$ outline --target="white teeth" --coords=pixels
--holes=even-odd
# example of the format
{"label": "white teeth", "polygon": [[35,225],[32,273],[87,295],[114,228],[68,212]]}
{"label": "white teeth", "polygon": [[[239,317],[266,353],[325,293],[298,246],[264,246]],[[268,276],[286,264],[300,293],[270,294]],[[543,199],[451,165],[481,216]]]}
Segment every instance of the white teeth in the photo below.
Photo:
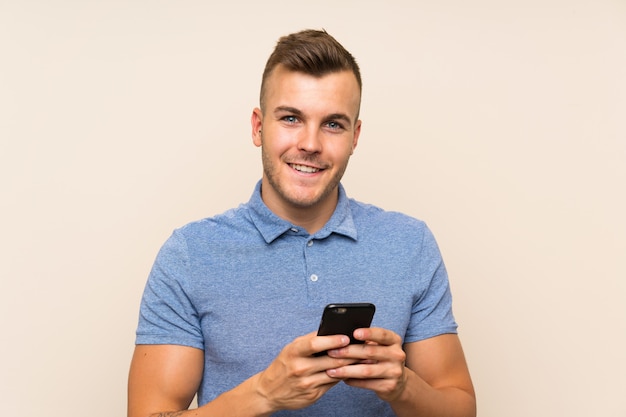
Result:
{"label": "white teeth", "polygon": [[315,173],[319,171],[320,169],[315,168],[307,166],[294,164],[290,164],[292,168],[298,171],[306,173]]}

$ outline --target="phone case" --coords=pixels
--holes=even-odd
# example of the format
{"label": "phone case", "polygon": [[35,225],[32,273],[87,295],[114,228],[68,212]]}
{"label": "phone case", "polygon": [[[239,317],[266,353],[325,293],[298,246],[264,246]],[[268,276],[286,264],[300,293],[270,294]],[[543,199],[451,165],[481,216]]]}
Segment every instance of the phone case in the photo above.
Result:
{"label": "phone case", "polygon": [[363,341],[355,340],[352,333],[358,328],[369,328],[375,312],[375,305],[371,303],[340,303],[338,304],[330,304],[325,307],[320,323],[318,331],[318,336],[344,334],[350,337],[351,343],[363,343]]}

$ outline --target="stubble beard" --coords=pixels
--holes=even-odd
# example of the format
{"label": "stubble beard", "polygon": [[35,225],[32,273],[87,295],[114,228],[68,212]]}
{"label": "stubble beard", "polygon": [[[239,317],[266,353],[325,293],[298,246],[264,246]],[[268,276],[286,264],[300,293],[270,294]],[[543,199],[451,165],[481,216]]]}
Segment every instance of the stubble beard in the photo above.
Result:
{"label": "stubble beard", "polygon": [[276,168],[271,158],[266,152],[264,146],[261,147],[262,155],[262,160],[264,175],[269,184],[282,199],[292,205],[299,208],[311,208],[328,197],[334,192],[336,192],[339,184],[347,167],[348,161],[346,160],[335,174],[326,185],[320,193],[309,197],[295,195],[288,190],[288,187],[283,185]]}

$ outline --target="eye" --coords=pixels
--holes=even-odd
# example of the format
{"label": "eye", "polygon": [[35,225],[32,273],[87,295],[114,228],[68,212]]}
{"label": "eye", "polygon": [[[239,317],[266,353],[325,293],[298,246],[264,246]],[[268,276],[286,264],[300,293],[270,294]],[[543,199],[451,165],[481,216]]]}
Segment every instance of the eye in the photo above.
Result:
{"label": "eye", "polygon": [[327,127],[331,129],[332,130],[341,130],[343,129],[343,125],[342,124],[335,121],[330,121],[326,123]]}
{"label": "eye", "polygon": [[290,115],[288,116],[286,116],[282,117],[282,120],[290,124],[293,124],[298,122],[298,118],[296,116]]}

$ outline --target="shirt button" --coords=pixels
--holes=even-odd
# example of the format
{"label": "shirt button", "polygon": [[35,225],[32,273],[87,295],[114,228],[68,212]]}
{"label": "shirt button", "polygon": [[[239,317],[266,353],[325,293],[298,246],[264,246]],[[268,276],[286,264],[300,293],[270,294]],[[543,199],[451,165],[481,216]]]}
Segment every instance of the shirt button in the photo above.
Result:
{"label": "shirt button", "polygon": [[313,240],[311,240],[307,242],[307,246],[310,247],[313,245]]}
{"label": "shirt button", "polygon": [[314,274],[313,273],[310,277],[310,280],[314,282],[318,281],[318,276]]}
{"label": "shirt button", "polygon": [[290,230],[295,233],[298,233],[298,229],[296,228],[291,228]]}

